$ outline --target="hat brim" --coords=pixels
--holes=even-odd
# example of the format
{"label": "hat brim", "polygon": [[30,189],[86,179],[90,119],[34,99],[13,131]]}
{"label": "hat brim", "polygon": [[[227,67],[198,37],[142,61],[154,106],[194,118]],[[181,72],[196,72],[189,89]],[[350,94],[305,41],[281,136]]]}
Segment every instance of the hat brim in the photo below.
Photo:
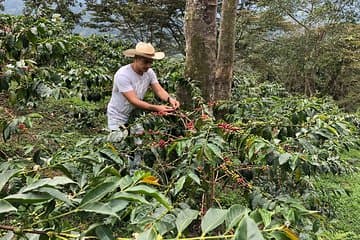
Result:
{"label": "hat brim", "polygon": [[151,59],[159,60],[164,58],[165,56],[164,52],[156,52],[152,55],[151,55],[136,51],[136,49],[128,49],[123,52],[124,56],[129,57],[134,57],[135,55],[140,56]]}

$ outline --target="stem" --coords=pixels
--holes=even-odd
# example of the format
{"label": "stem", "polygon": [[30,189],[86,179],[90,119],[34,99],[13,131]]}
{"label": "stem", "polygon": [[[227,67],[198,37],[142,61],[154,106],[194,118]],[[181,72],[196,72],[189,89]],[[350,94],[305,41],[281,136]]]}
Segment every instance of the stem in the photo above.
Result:
{"label": "stem", "polygon": [[45,222],[59,218],[69,215],[78,211],[78,209],[73,209],[75,210],[70,211],[66,213],[65,213],[52,217],[38,221],[30,225],[32,226],[36,225],[40,223]]}

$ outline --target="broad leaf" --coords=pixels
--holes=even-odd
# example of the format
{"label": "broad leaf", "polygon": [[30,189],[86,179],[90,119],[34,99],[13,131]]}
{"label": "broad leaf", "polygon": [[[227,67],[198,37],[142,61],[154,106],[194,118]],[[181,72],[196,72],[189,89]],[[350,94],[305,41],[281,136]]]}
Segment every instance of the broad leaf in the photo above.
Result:
{"label": "broad leaf", "polygon": [[1,192],[5,184],[15,175],[22,170],[15,169],[11,169],[13,170],[9,170],[1,173],[0,176],[0,192]]}
{"label": "broad leaf", "polygon": [[123,199],[135,202],[140,202],[146,204],[150,204],[146,199],[138,194],[134,194],[125,192],[117,192],[119,193],[115,193],[111,198],[112,199]]}
{"label": "broad leaf", "polygon": [[36,203],[46,201],[52,198],[49,194],[41,193],[19,193],[21,194],[16,194],[10,195],[4,198],[10,202],[29,203]]}
{"label": "broad leaf", "polygon": [[157,235],[155,231],[151,228],[152,229],[149,229],[138,235],[136,239],[139,240],[157,240]]}
{"label": "broad leaf", "polygon": [[241,240],[264,240],[264,239],[258,227],[253,219],[248,216],[245,216],[240,223],[239,227],[236,230],[234,239]]}
{"label": "broad leaf", "polygon": [[118,186],[118,182],[106,182],[98,185],[94,188],[92,189],[88,192],[86,194],[83,198],[80,204],[81,206],[90,202],[94,202],[99,200],[103,198],[104,196],[110,192],[114,191],[117,187]]}
{"label": "broad leaf", "polygon": [[175,190],[174,195],[177,195],[183,188],[184,184],[186,180],[186,176],[182,176],[175,184]]}
{"label": "broad leaf", "polygon": [[2,199],[0,199],[0,214],[3,213],[5,213],[13,211],[17,211],[18,210],[7,201]]}
{"label": "broad leaf", "polygon": [[288,153],[284,153],[280,155],[279,160],[278,160],[280,165],[282,165],[286,163],[290,159],[292,155]]}
{"label": "broad leaf", "polygon": [[113,240],[115,239],[113,235],[112,234],[112,233],[109,228],[103,225],[96,227],[95,230],[96,234],[98,238],[98,239],[105,240]]}
{"label": "broad leaf", "polygon": [[65,193],[63,193],[57,189],[48,187],[44,187],[37,190],[40,192],[47,193],[53,197],[65,203],[70,206],[74,206],[73,205],[70,199],[69,199]]}
{"label": "broad leaf", "polygon": [[143,194],[150,196],[154,198],[168,209],[172,208],[171,207],[168,199],[161,193],[155,189],[151,187],[144,185],[136,185],[138,186],[131,187],[127,189],[126,188],[126,192],[140,193]]}
{"label": "broad leaf", "polygon": [[225,218],[226,232],[228,232],[235,226],[236,226],[248,211],[246,208],[238,204],[237,204],[235,205],[234,205],[229,208]]}
{"label": "broad leaf", "polygon": [[226,216],[227,210],[212,208],[210,208],[206,213],[203,219],[202,218],[201,226],[202,234],[201,236],[203,237],[212,230],[214,229],[224,222]]}
{"label": "broad leaf", "polygon": [[66,177],[62,176],[57,176],[53,178],[47,178],[41,179],[32,184],[21,189],[20,192],[23,193],[28,192],[35,189],[46,186],[52,186],[63,185],[71,183],[75,183],[74,181]]}
{"label": "broad leaf", "polygon": [[104,149],[100,151],[99,150],[99,154],[104,157],[110,160],[112,160],[112,161],[120,166],[122,166],[124,164],[123,161],[116,153],[109,149]]}
{"label": "broad leaf", "polygon": [[124,209],[128,206],[129,202],[125,200],[119,199],[114,199],[112,200],[108,203],[109,205],[113,210],[113,211],[117,213],[118,212]]}
{"label": "broad leaf", "polygon": [[182,210],[178,215],[175,222],[178,233],[178,237],[181,236],[182,232],[187,228],[192,221],[198,217],[199,211],[194,210],[190,209],[187,208],[187,209]]}
{"label": "broad leaf", "polygon": [[99,214],[107,215],[116,217],[117,219],[118,217],[113,209],[107,204],[106,204],[99,202],[93,202],[79,207],[79,209],[80,211],[91,212]]}

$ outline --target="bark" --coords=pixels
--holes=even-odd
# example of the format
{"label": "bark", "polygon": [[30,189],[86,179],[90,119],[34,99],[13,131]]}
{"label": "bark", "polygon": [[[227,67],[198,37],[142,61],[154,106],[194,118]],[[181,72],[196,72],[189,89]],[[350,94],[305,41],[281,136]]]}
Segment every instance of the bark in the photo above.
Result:
{"label": "bark", "polygon": [[216,72],[215,91],[214,101],[223,100],[228,100],[231,95],[231,87],[232,83],[233,71],[235,48],[235,35],[236,13],[237,0],[224,0],[222,4],[222,10],[220,26],[220,30],[218,43],[217,66]]}
{"label": "bark", "polygon": [[[185,51],[186,55],[185,66],[185,77],[200,87],[202,96],[204,97],[205,101],[212,101],[214,97],[214,89],[216,65],[216,18],[217,0],[188,0],[186,4],[185,25],[185,39],[186,47]],[[177,94],[185,106],[189,106],[191,102],[190,90],[185,87],[180,87]]]}

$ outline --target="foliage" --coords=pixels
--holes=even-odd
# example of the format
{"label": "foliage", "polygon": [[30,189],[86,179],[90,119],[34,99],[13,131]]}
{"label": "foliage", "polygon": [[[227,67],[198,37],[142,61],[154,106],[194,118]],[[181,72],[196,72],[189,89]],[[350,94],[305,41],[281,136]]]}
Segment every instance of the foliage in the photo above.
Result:
{"label": "foliage", "polygon": [[152,1],[117,1],[117,2],[105,0],[102,1],[86,0],[86,8],[93,13],[91,19],[84,25],[107,31],[112,29],[119,31],[119,35],[123,39],[130,39],[135,42],[142,41],[151,42],[164,49],[172,49],[175,45],[176,51],[183,51],[184,46],[183,25],[182,19],[184,15],[185,4],[185,0],[177,1],[162,0]]}
{"label": "foliage", "polygon": [[291,91],[303,93],[309,96],[322,95],[331,95],[334,99],[339,101],[343,107],[353,111],[357,109],[357,96],[359,68],[358,64],[359,40],[358,11],[359,5],[358,1],[347,1],[343,6],[343,2],[315,1],[266,1],[259,1],[247,10],[242,10],[239,15],[238,24],[238,35],[236,43],[239,56],[243,56],[239,61],[239,67],[245,68],[249,67],[254,71],[262,74],[262,80],[284,83],[287,89]]}

